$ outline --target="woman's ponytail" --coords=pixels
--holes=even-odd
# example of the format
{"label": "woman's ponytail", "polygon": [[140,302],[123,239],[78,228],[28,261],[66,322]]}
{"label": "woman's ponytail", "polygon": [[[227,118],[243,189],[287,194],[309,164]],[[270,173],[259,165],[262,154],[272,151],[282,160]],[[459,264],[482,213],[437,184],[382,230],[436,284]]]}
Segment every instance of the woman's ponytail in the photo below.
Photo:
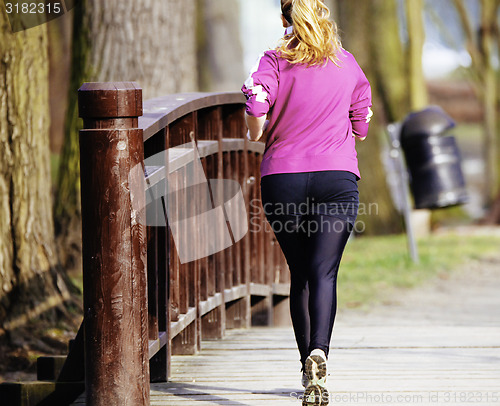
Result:
{"label": "woman's ponytail", "polygon": [[329,20],[330,14],[329,10],[322,0],[281,0],[281,5],[282,13],[287,21],[292,23],[293,27],[293,32],[285,37],[280,45],[277,49],[281,56],[292,63],[301,63],[309,65],[324,65],[329,59],[336,63],[338,62],[337,54],[341,47],[340,39],[337,32],[337,28],[335,23]]}

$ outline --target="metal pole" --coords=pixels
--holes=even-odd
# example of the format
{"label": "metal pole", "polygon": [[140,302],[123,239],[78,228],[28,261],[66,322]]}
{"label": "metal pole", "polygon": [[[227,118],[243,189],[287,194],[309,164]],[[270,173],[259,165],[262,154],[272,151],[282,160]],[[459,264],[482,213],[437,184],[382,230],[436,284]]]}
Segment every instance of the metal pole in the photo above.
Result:
{"label": "metal pole", "polygon": [[398,184],[399,186],[399,191],[402,204],[402,212],[404,220],[407,237],[408,247],[412,261],[415,263],[419,263],[419,258],[418,251],[411,220],[411,206],[409,192],[409,178],[402,152],[400,140],[401,123],[394,123],[387,126],[388,133],[391,147],[390,152],[390,156],[393,160],[395,164],[397,174],[399,178]]}

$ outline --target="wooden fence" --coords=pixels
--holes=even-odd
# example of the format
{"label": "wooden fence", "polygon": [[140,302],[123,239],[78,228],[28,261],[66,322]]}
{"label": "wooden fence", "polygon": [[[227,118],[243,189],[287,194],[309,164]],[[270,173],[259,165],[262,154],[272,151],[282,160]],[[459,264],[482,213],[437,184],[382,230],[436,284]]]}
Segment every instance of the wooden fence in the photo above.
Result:
{"label": "wooden fence", "polygon": [[[264,144],[247,140],[244,118],[244,97],[236,93],[198,93],[169,95],[142,103],[142,90],[135,83],[86,83],[79,89],[79,109],[85,128],[80,132],[84,280],[85,382],[88,405],[149,405],[149,382],[167,381],[170,374],[169,362],[172,354],[196,354],[200,349],[201,339],[222,339],[226,329],[288,323],[288,307],[289,277],[286,263],[267,223],[260,203],[259,166]],[[214,252],[228,234],[230,247]],[[199,231],[193,233],[192,225],[199,219]],[[209,256],[201,255],[211,249]],[[195,170],[201,165],[203,172]]]}

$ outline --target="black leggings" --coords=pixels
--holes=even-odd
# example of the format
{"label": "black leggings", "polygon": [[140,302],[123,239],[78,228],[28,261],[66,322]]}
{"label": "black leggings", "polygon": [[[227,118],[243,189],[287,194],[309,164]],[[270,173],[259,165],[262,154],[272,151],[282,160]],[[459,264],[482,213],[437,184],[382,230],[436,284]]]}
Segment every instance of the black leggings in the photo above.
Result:
{"label": "black leggings", "polygon": [[329,347],[337,306],[336,289],[337,274],[343,251],[356,217],[359,203],[356,175],[345,171],[323,171],[319,172],[266,175],[261,181],[262,202],[266,216],[274,232],[287,261],[291,273],[290,308],[293,326],[302,364],[313,349],[320,348],[328,355]]}

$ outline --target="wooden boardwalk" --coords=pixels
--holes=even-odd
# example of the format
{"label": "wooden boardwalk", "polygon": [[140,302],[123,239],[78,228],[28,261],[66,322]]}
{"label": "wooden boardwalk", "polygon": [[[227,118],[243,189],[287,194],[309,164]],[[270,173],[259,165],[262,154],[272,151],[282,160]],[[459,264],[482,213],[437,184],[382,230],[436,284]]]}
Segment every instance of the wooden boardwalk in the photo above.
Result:
{"label": "wooden boardwalk", "polygon": [[[467,327],[451,326],[429,329],[425,327],[414,328],[394,326],[388,327],[346,327],[338,331],[331,357],[328,384],[333,404],[460,404],[462,398],[470,402],[480,396],[493,398],[495,390],[499,398],[476,403],[496,405],[500,403],[500,327],[483,327],[472,331]],[[225,341],[205,343],[203,353],[197,357],[176,357],[174,364],[174,378],[172,383],[164,385],[153,385],[152,405],[299,405],[302,393],[297,355],[291,329],[255,329],[250,331],[233,331]]]}
{"label": "wooden boardwalk", "polygon": [[[329,363],[328,387],[331,392],[332,404],[384,405],[389,404],[453,405],[465,404],[500,405],[500,328],[493,326],[470,328],[466,326],[416,326],[359,327],[338,325],[335,343]],[[208,405],[299,405],[302,392],[297,354],[291,329],[254,328],[250,330],[231,330],[224,340],[203,342],[203,351],[198,356],[173,356],[173,381],[165,384],[152,384],[151,405],[157,406]]]}
{"label": "wooden boardwalk", "polygon": [[[331,404],[372,405],[500,405],[500,265],[497,261],[486,271],[474,268],[474,279],[459,273],[455,279],[443,280],[413,292],[406,293],[390,305],[380,306],[367,313],[345,311],[340,314],[335,328],[329,365],[328,387],[331,393]],[[203,341],[201,354],[194,356],[173,356],[173,381],[163,384],[152,384],[152,406],[210,405],[300,405],[301,389],[298,356],[291,328],[253,328],[248,330],[229,330],[225,339],[218,341]]]}

